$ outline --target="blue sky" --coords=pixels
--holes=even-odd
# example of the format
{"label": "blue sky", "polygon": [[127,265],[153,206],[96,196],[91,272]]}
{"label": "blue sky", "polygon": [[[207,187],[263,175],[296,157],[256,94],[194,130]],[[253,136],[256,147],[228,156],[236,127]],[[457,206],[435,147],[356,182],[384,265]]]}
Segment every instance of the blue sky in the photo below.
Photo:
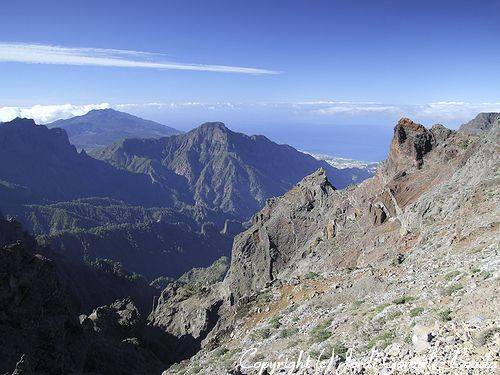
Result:
{"label": "blue sky", "polygon": [[[497,44],[500,37],[500,1],[282,1],[82,1],[4,1],[0,26],[0,118],[26,110],[41,122],[78,113],[90,106],[110,106],[186,129],[208,120],[222,120],[235,129],[268,134],[279,141],[286,141],[291,126],[299,139],[317,132],[333,133],[369,131],[379,143],[387,142],[395,119],[407,115],[427,124],[442,122],[454,127],[480,111],[500,110],[500,49]],[[381,153],[367,153],[365,157],[380,158]]]}

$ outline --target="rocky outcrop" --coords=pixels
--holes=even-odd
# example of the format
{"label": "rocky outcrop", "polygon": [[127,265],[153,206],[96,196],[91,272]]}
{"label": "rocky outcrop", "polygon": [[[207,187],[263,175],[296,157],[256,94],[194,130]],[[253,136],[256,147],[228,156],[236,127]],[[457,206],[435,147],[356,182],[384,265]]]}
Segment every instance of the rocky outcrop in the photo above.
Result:
{"label": "rocky outcrop", "polygon": [[12,244],[0,246],[0,307],[0,335],[2,344],[0,348],[0,373],[12,372],[16,368],[18,373],[57,374],[67,373],[76,368],[81,368],[84,360],[83,356],[87,345],[81,334],[78,320],[71,315],[69,302],[58,279],[53,264],[43,256],[31,254],[32,244],[23,236],[19,237],[19,227],[16,223],[1,221],[2,239]]}
{"label": "rocky outcrop", "polygon": [[[252,227],[236,237],[233,247],[231,267],[225,282],[230,293],[237,299],[260,290],[276,279],[340,266],[353,266],[379,261],[391,253],[396,257],[398,251],[403,251],[403,245],[409,238],[408,215],[427,193],[447,180],[470,159],[473,148],[463,147],[469,143],[467,136],[449,131],[441,125],[436,125],[430,130],[406,118],[400,120],[394,130],[394,135],[387,160],[381,164],[375,177],[353,188],[339,191],[334,190],[322,169],[307,177],[282,197],[270,200],[254,218]],[[409,231],[415,233],[416,229]]]}
{"label": "rocky outcrop", "polygon": [[[262,210],[254,216],[253,225],[247,230],[235,238],[233,248],[230,271],[224,282],[236,300],[244,295],[261,289],[277,278],[280,272],[294,266],[302,258],[307,257],[316,245],[315,241],[324,236],[324,231],[328,224],[328,218],[326,214],[332,207],[332,202],[337,194],[334,188],[329,182],[323,169],[319,170],[305,178],[281,198],[270,199]],[[334,236],[335,227],[331,227],[330,235]]]}
{"label": "rocky outcrop", "polygon": [[177,361],[188,358],[197,352],[201,347],[201,343],[216,325],[221,314],[220,309],[224,301],[222,284],[220,283],[226,274],[229,264],[227,258],[221,258],[208,268],[197,268],[186,273],[176,281],[169,284],[162,292],[153,310],[148,318],[150,326],[160,330],[172,338],[163,342],[171,356]]}
{"label": "rocky outcrop", "polygon": [[398,123],[394,129],[394,135],[391,144],[389,154],[387,159],[378,172],[388,177],[392,178],[398,174],[406,173],[408,169],[414,168],[418,169],[422,167],[425,155],[431,151],[436,144],[436,140],[433,132],[407,118],[403,118]]}

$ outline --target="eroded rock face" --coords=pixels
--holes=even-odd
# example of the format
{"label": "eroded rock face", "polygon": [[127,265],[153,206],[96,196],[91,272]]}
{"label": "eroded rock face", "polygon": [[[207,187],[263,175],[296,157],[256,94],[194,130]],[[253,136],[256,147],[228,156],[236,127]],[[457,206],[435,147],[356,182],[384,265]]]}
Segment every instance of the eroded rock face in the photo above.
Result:
{"label": "eroded rock face", "polygon": [[[236,300],[244,295],[263,288],[269,283],[276,279],[280,272],[295,263],[301,258],[306,257],[314,245],[314,241],[323,236],[323,229],[327,224],[327,218],[325,214],[331,207],[332,197],[336,194],[335,190],[328,180],[324,170],[320,169],[304,179],[281,198],[268,200],[265,207],[254,217],[252,227],[235,238],[230,271],[224,282]],[[302,253],[296,250],[303,249]],[[331,231],[333,236],[334,227]]]}
{"label": "eroded rock face", "polygon": [[216,325],[221,314],[219,310],[224,302],[221,282],[213,285],[206,285],[195,283],[174,282],[166,287],[162,292],[155,308],[148,318],[149,325],[168,335],[162,341],[163,350],[169,353],[169,357],[177,361],[188,358],[195,354],[201,347],[202,342]]}
{"label": "eroded rock face", "polygon": [[119,300],[108,306],[99,307],[88,317],[93,323],[95,331],[103,333],[107,335],[122,339],[135,333],[139,327],[141,322],[141,318],[138,310],[130,298],[127,298],[123,300]]}
{"label": "eroded rock face", "polygon": [[398,174],[405,173],[409,169],[416,168],[418,169],[422,167],[425,155],[432,150],[436,143],[436,139],[431,131],[407,118],[403,118],[398,123],[394,129],[394,134],[389,153],[388,158],[382,167],[383,173],[386,177],[392,178]]}

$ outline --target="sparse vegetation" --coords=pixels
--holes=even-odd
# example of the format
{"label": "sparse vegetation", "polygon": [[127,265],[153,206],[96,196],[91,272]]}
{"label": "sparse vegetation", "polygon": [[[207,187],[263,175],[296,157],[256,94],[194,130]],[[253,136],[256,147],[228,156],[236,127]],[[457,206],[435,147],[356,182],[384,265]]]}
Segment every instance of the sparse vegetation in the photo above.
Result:
{"label": "sparse vegetation", "polygon": [[438,311],[438,316],[442,322],[447,322],[452,320],[451,313],[452,315],[452,310],[448,308],[443,310],[439,312]]}
{"label": "sparse vegetation", "polygon": [[464,288],[463,287],[461,284],[457,283],[449,286],[443,289],[442,294],[444,296],[450,296],[456,292]]}
{"label": "sparse vegetation", "polygon": [[323,346],[320,348],[309,351],[309,356],[313,359],[325,359],[330,357],[334,348],[331,345],[327,343],[327,344]]}
{"label": "sparse vegetation", "polygon": [[225,347],[223,346],[218,348],[213,351],[214,356],[219,357],[221,357],[230,351]]}
{"label": "sparse vegetation", "polygon": [[133,272],[131,274],[127,276],[128,279],[135,282],[142,281],[146,281],[145,277],[139,273]]}
{"label": "sparse vegetation", "polygon": [[388,303],[384,303],[374,308],[369,311],[369,315],[376,315],[378,314],[387,308],[387,307],[391,305]]}
{"label": "sparse vegetation", "polygon": [[412,317],[416,317],[420,315],[421,315],[424,310],[424,308],[422,307],[418,307],[410,310],[410,316]]}
{"label": "sparse vegetation", "polygon": [[353,309],[356,309],[360,307],[365,301],[363,298],[362,300],[358,300],[354,301],[352,305],[353,305]]}
{"label": "sparse vegetation", "polygon": [[390,321],[393,320],[398,317],[402,315],[402,312],[399,310],[395,310],[397,311],[393,311],[388,314],[387,315],[385,318],[386,321]]}
{"label": "sparse vegetation", "polygon": [[300,340],[296,339],[297,340],[292,340],[288,343],[287,348],[293,348],[297,347],[300,343]]}
{"label": "sparse vegetation", "polygon": [[474,275],[482,271],[481,270],[481,269],[477,267],[475,267],[471,269],[471,273]]}
{"label": "sparse vegetation", "polygon": [[460,271],[454,270],[456,271],[452,271],[446,274],[444,277],[446,281],[450,281],[456,277],[456,276],[460,275]]}
{"label": "sparse vegetation", "polygon": [[271,332],[269,328],[265,328],[261,329],[257,329],[252,332],[250,337],[252,341],[261,340],[269,338],[271,336]]}
{"label": "sparse vegetation", "polygon": [[159,290],[162,290],[166,288],[168,284],[172,283],[174,280],[173,278],[161,276],[157,278],[150,283],[150,287],[151,286]]}
{"label": "sparse vegetation", "polygon": [[305,276],[306,279],[317,279],[320,275],[318,273],[312,272],[308,272]]}
{"label": "sparse vegetation", "polygon": [[384,349],[389,345],[391,344],[395,336],[393,331],[386,331],[379,334],[373,338],[367,343],[366,348],[368,350],[372,349],[374,347],[378,344],[380,344],[379,346],[383,349]]}
{"label": "sparse vegetation", "polygon": [[415,297],[409,296],[403,296],[398,298],[394,300],[393,299],[393,303],[397,305],[404,304],[405,304],[414,300],[415,300]]}
{"label": "sparse vegetation", "polygon": [[313,328],[310,334],[310,341],[313,343],[317,343],[322,342],[326,340],[331,337],[332,333],[328,330],[328,328],[333,320],[329,319],[317,325],[317,326]]}
{"label": "sparse vegetation", "polygon": [[282,330],[281,329],[280,336],[282,338],[287,338],[291,337],[299,332],[300,331],[296,328],[286,328]]}
{"label": "sparse vegetation", "polygon": [[480,275],[482,276],[483,280],[489,279],[492,275],[492,273],[488,271],[482,271]]}
{"label": "sparse vegetation", "polygon": [[281,321],[282,317],[278,315],[276,315],[272,317],[269,322],[270,326],[274,329],[277,329],[281,327],[281,324],[280,319]]}
{"label": "sparse vegetation", "polygon": [[345,362],[347,355],[348,349],[342,342],[338,342],[333,345],[333,348],[334,354],[339,356],[341,362]]}

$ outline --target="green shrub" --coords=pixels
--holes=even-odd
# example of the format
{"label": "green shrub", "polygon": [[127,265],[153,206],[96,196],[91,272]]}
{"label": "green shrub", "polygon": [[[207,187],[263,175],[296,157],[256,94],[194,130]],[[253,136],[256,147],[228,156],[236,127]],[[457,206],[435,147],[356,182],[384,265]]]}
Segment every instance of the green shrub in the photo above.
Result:
{"label": "green shrub", "polygon": [[439,312],[438,311],[438,315],[441,321],[446,322],[450,321],[452,320],[451,313],[452,315],[452,310],[448,308],[446,309]]}
{"label": "green shrub", "polygon": [[488,271],[482,271],[480,275],[481,275],[484,280],[489,279],[492,275],[492,273]]}
{"label": "green shrub", "polygon": [[417,307],[410,310],[410,316],[412,317],[416,317],[420,315],[421,315],[424,310],[425,309],[421,307]]}
{"label": "green shrub", "polygon": [[387,308],[390,304],[388,303],[384,303],[374,308],[369,311],[369,315],[376,315],[378,314]]}
{"label": "green shrub", "polygon": [[291,337],[299,332],[300,331],[296,328],[284,328],[280,333],[280,337],[283,338],[287,338]]}
{"label": "green shrub", "polygon": [[412,301],[416,299],[415,298],[411,296],[403,296],[398,298],[394,300],[393,299],[393,303],[398,305],[407,303]]}
{"label": "green shrub", "polygon": [[320,275],[318,273],[312,272],[308,272],[305,276],[306,279],[315,279],[319,277]]}
{"label": "green shrub", "polygon": [[379,334],[373,338],[367,343],[366,348],[369,350],[373,348],[376,345],[380,343],[380,348],[384,349],[389,345],[390,345],[395,337],[394,332],[390,331],[386,331]]}
{"label": "green shrub", "polygon": [[450,296],[456,292],[462,289],[464,287],[460,284],[454,284],[452,285],[447,287],[443,289],[442,294],[444,296]]}
{"label": "green shrub", "polygon": [[352,303],[354,304],[352,304],[354,309],[356,309],[360,307],[365,301],[366,300],[357,300]]}
{"label": "green shrub", "polygon": [[402,315],[402,312],[398,310],[394,311],[393,311],[388,314],[387,315],[385,318],[386,321],[390,321]]}
{"label": "green shrub", "polygon": [[252,341],[261,340],[269,338],[271,336],[271,332],[269,328],[266,328],[262,329],[258,329],[253,331],[250,337]]}
{"label": "green shrub", "polygon": [[460,272],[456,270],[454,271],[452,271],[448,273],[444,276],[445,280],[450,281],[460,274]]}
{"label": "green shrub", "polygon": [[277,329],[281,327],[281,323],[280,321],[282,317],[278,315],[276,315],[272,317],[269,322],[270,326],[274,329]]}
{"label": "green shrub", "polygon": [[328,328],[333,320],[329,319],[319,324],[311,330],[310,337],[310,341],[313,343],[319,343],[324,341],[331,337],[332,333],[328,330]]}
{"label": "green shrub", "polygon": [[336,356],[337,354],[340,358],[341,363],[342,362],[345,362],[346,360],[348,349],[343,343],[339,342],[334,344],[333,349]]}

